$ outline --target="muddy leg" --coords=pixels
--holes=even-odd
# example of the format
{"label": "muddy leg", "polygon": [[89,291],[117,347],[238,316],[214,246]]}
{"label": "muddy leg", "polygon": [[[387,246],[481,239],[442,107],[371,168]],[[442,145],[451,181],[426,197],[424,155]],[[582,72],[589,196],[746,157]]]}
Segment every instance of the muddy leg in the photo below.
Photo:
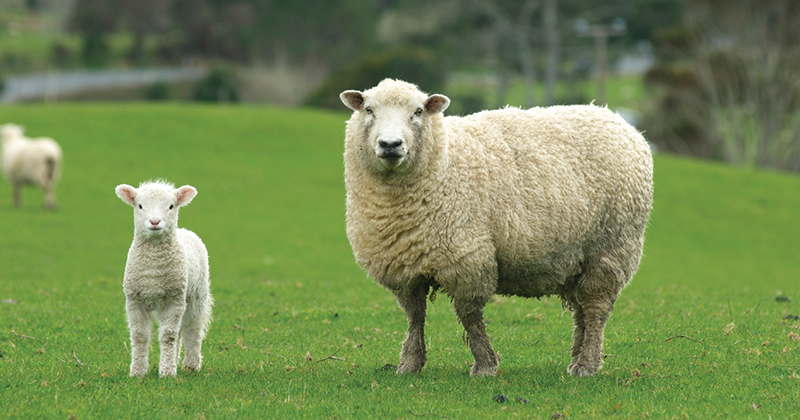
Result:
{"label": "muddy leg", "polygon": [[583,345],[585,329],[585,321],[582,307],[578,304],[576,304],[573,310],[573,320],[574,324],[573,339],[571,350],[571,355],[574,363],[581,351]]}
{"label": "muddy leg", "polygon": [[568,372],[573,375],[582,377],[592,375],[601,369],[603,362],[603,350],[604,328],[610,313],[613,308],[613,303],[612,299],[601,297],[585,298],[580,304],[581,308],[575,310],[583,313],[584,327],[583,340],[579,350],[575,355],[575,349],[573,344],[573,360],[568,368]]}
{"label": "muddy leg", "polygon": [[419,373],[426,363],[426,350],[424,340],[424,326],[426,315],[427,304],[426,299],[429,288],[428,283],[422,282],[407,294],[397,293],[395,294],[400,305],[404,310],[408,319],[408,334],[402,346],[400,357],[400,362],[396,371],[397,374],[413,373]]}
{"label": "muddy leg", "polygon": [[499,365],[500,359],[499,355],[493,350],[488,336],[485,331],[485,326],[483,322],[483,311],[486,301],[462,300],[455,299],[455,310],[460,322],[466,331],[469,343],[474,359],[474,363],[471,370],[471,375],[484,376],[494,376]]}

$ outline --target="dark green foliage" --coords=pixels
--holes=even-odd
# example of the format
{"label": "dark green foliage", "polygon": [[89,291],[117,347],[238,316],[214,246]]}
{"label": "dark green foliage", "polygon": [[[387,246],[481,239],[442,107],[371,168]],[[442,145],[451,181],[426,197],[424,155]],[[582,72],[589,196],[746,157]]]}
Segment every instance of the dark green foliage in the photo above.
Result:
{"label": "dark green foliage", "polygon": [[173,95],[172,89],[169,83],[165,82],[155,82],[145,88],[144,97],[148,100],[162,100],[171,99]]}
{"label": "dark green foliage", "polygon": [[215,67],[210,71],[208,75],[197,83],[194,88],[193,99],[197,101],[214,102],[239,102],[240,98],[239,87],[239,82],[234,69],[225,67]]}
{"label": "dark green foliage", "polygon": [[306,101],[307,105],[341,110],[343,106],[339,98],[341,92],[348,89],[365,90],[375,86],[382,80],[386,78],[400,79],[415,84],[423,91],[431,93],[440,93],[444,85],[445,68],[432,51],[426,49],[413,47],[401,47],[384,52],[368,56],[336,72],[313,94]]}

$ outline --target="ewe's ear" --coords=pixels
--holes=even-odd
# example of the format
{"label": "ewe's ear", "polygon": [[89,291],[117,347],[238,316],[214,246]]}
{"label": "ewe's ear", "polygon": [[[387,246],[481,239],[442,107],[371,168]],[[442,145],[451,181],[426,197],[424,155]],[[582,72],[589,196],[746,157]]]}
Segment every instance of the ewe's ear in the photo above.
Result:
{"label": "ewe's ear", "polygon": [[425,109],[428,113],[432,114],[436,114],[445,111],[448,107],[451,101],[446,96],[438,94],[434,94],[427,99],[425,103]]}
{"label": "ewe's ear", "polygon": [[124,202],[132,206],[135,206],[136,188],[126,184],[121,184],[116,187],[115,191],[117,196]]}
{"label": "ewe's ear", "polygon": [[358,111],[363,104],[364,100],[362,92],[354,90],[348,90],[340,93],[340,98],[343,104],[354,111]]}
{"label": "ewe's ear", "polygon": [[197,194],[197,190],[193,187],[188,185],[185,185],[175,190],[175,193],[178,199],[177,203],[179,207],[189,204],[192,200]]}

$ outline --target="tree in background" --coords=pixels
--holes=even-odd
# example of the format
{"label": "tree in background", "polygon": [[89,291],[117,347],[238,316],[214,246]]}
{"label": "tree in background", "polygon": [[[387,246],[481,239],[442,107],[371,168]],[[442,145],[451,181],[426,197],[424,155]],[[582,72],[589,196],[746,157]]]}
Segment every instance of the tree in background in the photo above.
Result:
{"label": "tree in background", "polygon": [[119,13],[119,9],[116,2],[105,0],[77,0],[73,9],[67,25],[68,30],[79,33],[83,40],[82,47],[82,57],[85,64],[89,67],[101,67],[109,60],[109,50],[107,37],[115,30]]}
{"label": "tree in background", "polygon": [[800,19],[800,4],[791,0],[744,0],[732,1],[694,0],[689,3],[683,28],[665,34],[662,38],[662,51],[669,52],[669,60],[649,73],[646,81],[661,95],[646,128],[650,137],[664,150],[727,161],[734,164],[800,171],[800,28],[796,24]]}

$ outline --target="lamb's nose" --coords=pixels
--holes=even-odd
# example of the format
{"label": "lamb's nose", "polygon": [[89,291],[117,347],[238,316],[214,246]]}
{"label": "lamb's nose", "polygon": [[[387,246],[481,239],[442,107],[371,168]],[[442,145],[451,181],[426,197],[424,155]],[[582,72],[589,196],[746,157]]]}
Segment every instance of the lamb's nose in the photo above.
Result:
{"label": "lamb's nose", "polygon": [[398,147],[402,144],[402,140],[400,139],[380,139],[378,140],[378,144],[381,148],[388,149],[392,149]]}
{"label": "lamb's nose", "polygon": [[150,222],[152,226],[157,226],[160,222],[160,220],[156,219],[152,219],[148,222]]}

